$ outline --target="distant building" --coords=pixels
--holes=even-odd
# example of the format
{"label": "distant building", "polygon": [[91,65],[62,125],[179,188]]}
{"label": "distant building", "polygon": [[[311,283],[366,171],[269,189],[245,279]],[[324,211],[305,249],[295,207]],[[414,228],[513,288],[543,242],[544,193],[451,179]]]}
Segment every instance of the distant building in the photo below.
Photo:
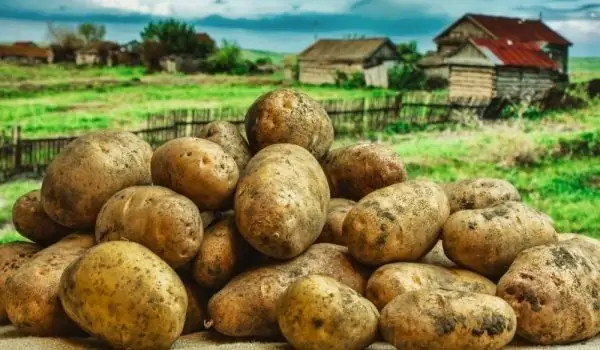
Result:
{"label": "distant building", "polygon": [[99,41],[91,44],[84,48],[77,51],[75,59],[77,65],[81,66],[84,65],[90,66],[97,65],[104,65],[111,66],[116,64],[117,57],[121,47],[119,44],[109,41]]}
{"label": "distant building", "polygon": [[0,45],[0,60],[21,63],[54,63],[54,51],[50,48],[43,48],[29,45],[14,44],[12,45]]}
{"label": "distant building", "polygon": [[196,38],[197,38],[199,42],[214,46],[216,45],[215,41],[206,33],[196,33]]}

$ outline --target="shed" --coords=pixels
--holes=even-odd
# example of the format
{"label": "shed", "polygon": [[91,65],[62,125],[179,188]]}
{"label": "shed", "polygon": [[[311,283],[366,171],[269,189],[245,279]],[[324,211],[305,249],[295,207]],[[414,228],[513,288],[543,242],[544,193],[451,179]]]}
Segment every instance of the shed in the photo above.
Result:
{"label": "shed", "polygon": [[471,39],[462,47],[443,61],[449,65],[450,79],[450,98],[468,97],[491,98],[495,97],[518,98],[539,96],[556,84],[560,77],[557,71],[559,65],[543,51],[544,43],[528,43],[516,42],[506,39]]}
{"label": "shed", "polygon": [[35,46],[35,47],[20,45],[0,45],[0,59],[8,61],[13,61],[23,63],[53,63],[54,59],[54,54],[52,48],[42,48]]}
{"label": "shed", "polygon": [[357,72],[365,74],[366,85],[384,87],[388,87],[388,69],[397,63],[400,59],[395,46],[389,38],[368,38],[364,39],[321,39],[300,53],[298,57],[299,71],[299,82],[313,84],[335,84],[338,72],[350,74]]}
{"label": "shed", "polygon": [[116,58],[121,49],[120,45],[114,42],[106,41],[102,41],[93,43],[86,47],[77,51],[76,54],[76,65],[106,65],[113,66],[116,62]]}

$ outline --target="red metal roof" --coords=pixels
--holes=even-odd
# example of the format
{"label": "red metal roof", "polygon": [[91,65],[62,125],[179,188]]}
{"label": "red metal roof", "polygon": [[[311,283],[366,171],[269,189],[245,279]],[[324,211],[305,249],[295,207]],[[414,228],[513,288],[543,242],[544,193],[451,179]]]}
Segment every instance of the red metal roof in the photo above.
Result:
{"label": "red metal roof", "polygon": [[497,61],[496,63],[507,66],[524,67],[532,67],[550,69],[557,69],[558,65],[545,53],[541,49],[538,43],[528,43],[516,42],[506,39],[472,39],[471,42],[484,51],[487,55],[493,55],[492,60]]}

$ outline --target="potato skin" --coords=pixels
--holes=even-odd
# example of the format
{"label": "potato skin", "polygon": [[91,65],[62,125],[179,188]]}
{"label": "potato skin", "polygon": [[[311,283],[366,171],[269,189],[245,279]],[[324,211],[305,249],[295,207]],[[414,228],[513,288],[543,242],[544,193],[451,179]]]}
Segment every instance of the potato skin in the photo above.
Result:
{"label": "potato skin", "polygon": [[38,252],[7,279],[5,287],[6,310],[11,323],[19,330],[30,335],[41,336],[68,336],[81,334],[81,330],[67,315],[63,309],[59,300],[59,283],[62,274],[69,265],[94,245],[94,237],[90,234],[72,233],[62,239],[58,242]]}
{"label": "potato skin", "polygon": [[385,265],[379,268],[372,274],[367,283],[366,292],[366,297],[380,310],[384,308],[387,304],[397,296],[407,292],[426,289],[442,289],[469,292],[492,295],[496,295],[496,287],[495,283],[471,271],[462,269],[451,269],[438,266],[415,263],[393,263]]}
{"label": "potato skin", "polygon": [[250,149],[255,153],[270,145],[285,143],[294,144],[304,148],[316,158],[320,160],[327,154],[333,142],[334,136],[334,131],[332,122],[323,106],[305,93],[291,89],[281,88],[269,92],[261,96],[250,106],[245,117],[245,127]]}
{"label": "potato skin", "polygon": [[329,190],[326,178],[317,160],[304,148],[291,144],[274,144],[264,148],[254,156],[248,164],[236,190],[234,201],[236,224],[241,235],[254,248],[268,257],[283,260],[290,259],[301,254],[317,239],[323,228],[326,219],[329,200]]}
{"label": "potato skin", "polygon": [[319,274],[331,277],[355,290],[362,295],[366,284],[368,274],[348,253],[346,247],[324,243],[319,243],[312,246],[303,254],[289,261],[272,264],[252,269],[236,276],[209,300],[208,312],[213,322],[214,329],[224,335],[236,337],[257,336],[274,336],[281,335],[277,321],[276,306],[277,301],[285,291],[290,284],[300,277],[312,274]]}
{"label": "potato skin", "polygon": [[552,244],[541,245],[522,251],[499,281],[497,288],[497,295],[507,301],[516,312],[518,319],[517,335],[536,344],[553,345],[568,344],[591,338],[600,332],[600,245],[585,238],[572,238]]}
{"label": "potato skin", "polygon": [[505,201],[521,201],[521,196],[517,189],[509,182],[505,180],[493,178],[477,178],[471,179],[460,180],[443,185],[449,200],[451,212],[452,213],[462,210],[483,209]]}
{"label": "potato skin", "polygon": [[159,186],[133,186],[120,191],[114,195],[105,203],[100,212],[96,224],[95,235],[97,242],[106,242],[124,239],[144,245],[175,269],[180,267],[192,260],[199,250],[203,235],[203,227],[199,210],[191,200],[167,188]]}
{"label": "potato skin", "polygon": [[343,236],[343,222],[347,214],[357,202],[341,198],[332,198],[329,203],[326,221],[322,231],[317,241],[319,243],[331,243],[341,245],[345,245],[345,240]]}
{"label": "potato skin", "polygon": [[234,158],[230,155],[217,143],[204,139],[192,137],[181,137],[167,142],[156,149],[151,160],[151,171],[154,184],[169,188],[191,199],[198,207],[200,211],[208,211],[229,209],[240,173]]}
{"label": "potato skin", "polygon": [[417,261],[433,248],[438,240],[441,228],[449,215],[449,205],[445,194],[439,185],[433,182],[425,180],[411,180],[406,182],[393,185],[377,190],[367,195],[356,204],[347,215],[343,224],[343,234],[350,252],[358,261],[367,265],[378,266],[397,261]]}
{"label": "potato skin", "polygon": [[152,183],[150,171],[150,161],[152,154],[152,147],[141,138],[129,132],[107,130],[89,133],[76,139],[63,148],[48,167],[41,188],[41,200],[44,210],[51,219],[61,225],[78,230],[93,230],[97,215],[105,201],[115,193],[127,187],[138,185],[148,185]]}
{"label": "potato skin", "polygon": [[200,130],[196,136],[219,144],[228,154],[232,156],[238,166],[240,174],[241,174],[252,156],[248,143],[244,138],[235,124],[225,121],[219,121],[221,120],[208,123]]}
{"label": "potato skin", "polygon": [[0,244],[0,325],[6,324],[9,320],[6,311],[4,292],[7,278],[10,276],[36,253],[44,248],[37,244],[28,242],[12,242],[8,243]]}
{"label": "potato skin", "polygon": [[351,288],[330,277],[318,275],[309,275],[298,279],[288,287],[279,300],[277,306],[277,313],[278,323],[284,336],[293,347],[299,349],[353,349],[360,350],[365,348],[371,344],[378,334],[379,312],[374,305]]}
{"label": "potato skin", "polygon": [[381,312],[380,323],[380,330],[385,340],[399,349],[488,349],[492,350],[501,349],[510,343],[514,337],[517,325],[516,315],[508,303],[496,296],[458,291],[438,290],[433,289],[416,291],[405,293],[393,299]]}
{"label": "potato skin", "polygon": [[369,143],[360,143],[341,147],[331,150],[322,162],[323,168],[328,180],[331,192],[331,197],[339,197],[358,201],[373,191],[408,180],[408,176],[402,161],[390,147],[381,144]]}
{"label": "potato skin", "polygon": [[209,293],[198,285],[191,277],[185,276],[180,276],[186,290],[188,301],[185,323],[181,335],[186,335],[192,333],[203,331],[205,328],[205,323],[208,317],[207,312],[207,305],[209,298]]}
{"label": "potato skin", "polygon": [[188,303],[186,290],[180,278],[170,266],[147,248],[135,242],[117,241],[97,244],[66,269],[60,281],[60,300],[67,315],[89,334],[102,340],[116,348],[127,349],[169,349],[183,331]]}
{"label": "potato skin", "polygon": [[440,239],[430,251],[422,258],[418,261],[421,263],[440,266],[448,268],[453,268],[458,266],[446,256],[444,252],[442,239]]}
{"label": "potato skin", "polygon": [[54,222],[46,213],[43,208],[41,201],[41,190],[32,190],[19,197],[15,202],[12,208],[12,220],[16,231],[26,238],[42,246],[46,247],[57,242],[73,231],[73,230]]}
{"label": "potato skin", "polygon": [[491,207],[480,209],[460,211],[451,215],[443,226],[443,245],[445,254],[458,265],[467,268],[491,279],[495,280],[505,273],[519,252],[534,246],[557,242],[557,234],[551,223],[542,213],[522,202],[507,201]]}

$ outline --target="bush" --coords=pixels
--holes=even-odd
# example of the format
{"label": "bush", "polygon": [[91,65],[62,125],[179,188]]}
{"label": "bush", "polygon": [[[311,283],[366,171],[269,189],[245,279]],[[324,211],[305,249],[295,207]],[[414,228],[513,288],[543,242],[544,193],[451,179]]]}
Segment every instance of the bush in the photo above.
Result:
{"label": "bush", "polygon": [[260,57],[262,58],[258,58],[255,63],[260,66],[271,64],[273,63],[271,58],[269,57]]}
{"label": "bush", "polygon": [[225,40],[224,39],[221,48],[202,63],[202,70],[211,73],[224,73],[240,75],[256,72],[257,68],[256,64],[248,60],[244,60],[242,57],[242,52],[240,47],[237,43]]}
{"label": "bush", "polygon": [[413,65],[402,64],[392,68],[388,71],[389,87],[393,89],[400,90],[421,90],[425,87],[425,82],[427,79],[425,74],[422,70],[417,67]]}
{"label": "bush", "polygon": [[365,78],[363,73],[359,72],[355,72],[348,75],[346,72],[336,71],[336,85],[343,88],[350,89],[362,88],[366,86]]}

